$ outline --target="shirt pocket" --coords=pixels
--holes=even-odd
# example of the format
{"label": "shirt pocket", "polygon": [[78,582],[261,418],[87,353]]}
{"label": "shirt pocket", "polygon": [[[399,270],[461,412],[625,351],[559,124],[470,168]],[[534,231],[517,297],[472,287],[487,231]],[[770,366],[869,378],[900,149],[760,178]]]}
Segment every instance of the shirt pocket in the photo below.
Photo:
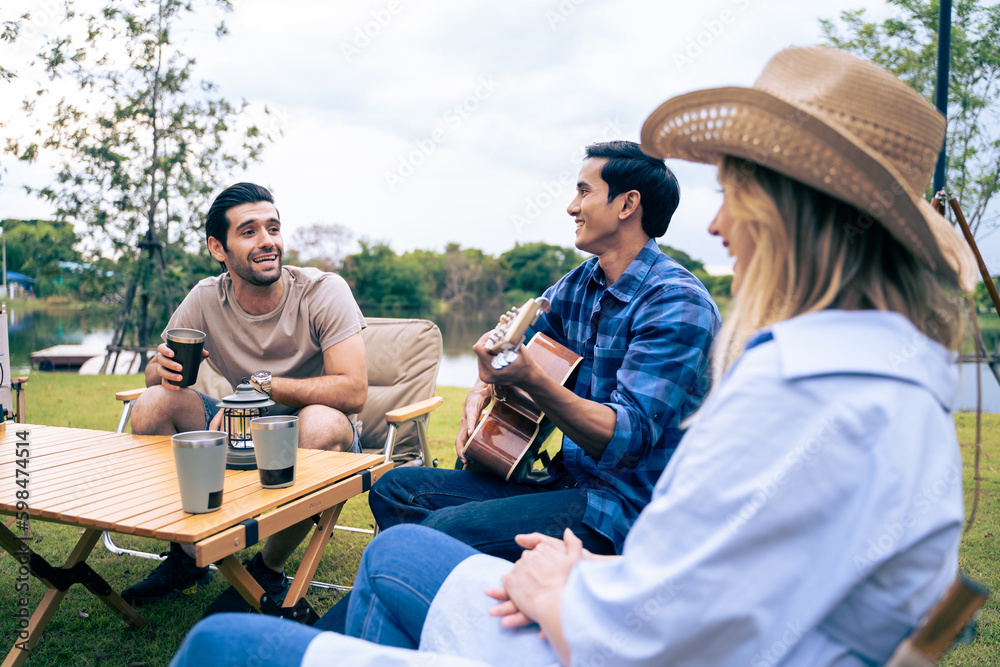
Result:
{"label": "shirt pocket", "polygon": [[594,353],[593,377],[591,387],[594,399],[600,402],[607,402],[617,386],[617,372],[623,365],[625,356],[628,348],[620,344],[615,346],[595,346]]}

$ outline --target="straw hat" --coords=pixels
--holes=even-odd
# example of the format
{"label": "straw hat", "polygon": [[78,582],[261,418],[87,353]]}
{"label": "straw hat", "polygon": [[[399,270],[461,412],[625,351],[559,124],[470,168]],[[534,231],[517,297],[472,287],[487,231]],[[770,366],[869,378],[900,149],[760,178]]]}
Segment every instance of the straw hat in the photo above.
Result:
{"label": "straw hat", "polygon": [[[967,243],[947,220],[937,213],[922,196],[931,178],[944,137],[946,122],[943,116],[910,87],[886,71],[847,53],[823,47],[792,47],[779,52],[769,62],[752,88],[726,87],[688,93],[668,100],[651,114],[642,127],[642,150],[652,156],[715,164],[722,154],[751,160],[856,206],[883,225],[896,239],[939,274],[970,291],[978,280],[975,259]],[[866,221],[858,221],[854,232],[862,239]]]}

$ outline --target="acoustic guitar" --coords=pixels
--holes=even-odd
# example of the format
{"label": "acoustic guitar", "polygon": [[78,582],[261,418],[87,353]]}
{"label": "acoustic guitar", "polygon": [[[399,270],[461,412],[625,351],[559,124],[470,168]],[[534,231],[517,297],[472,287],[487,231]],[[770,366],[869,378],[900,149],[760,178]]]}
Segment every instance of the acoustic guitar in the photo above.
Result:
{"label": "acoustic guitar", "polygon": [[[539,436],[545,415],[527,393],[515,387],[493,385],[491,399],[463,449],[466,459],[509,481],[528,475],[543,440]],[[543,296],[505,313],[485,344],[488,351],[497,352],[491,365],[499,369],[513,362],[517,357],[526,332],[542,311],[548,312],[549,302]],[[538,333],[525,346],[534,361],[548,377],[565,386],[573,376],[581,357],[544,334]]]}

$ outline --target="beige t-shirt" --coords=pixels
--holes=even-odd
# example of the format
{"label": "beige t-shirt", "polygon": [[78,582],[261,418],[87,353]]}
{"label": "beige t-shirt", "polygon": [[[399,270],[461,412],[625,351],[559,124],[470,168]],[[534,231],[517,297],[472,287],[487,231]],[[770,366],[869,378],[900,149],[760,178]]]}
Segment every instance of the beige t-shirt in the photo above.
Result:
{"label": "beige t-shirt", "polygon": [[[323,351],[366,328],[365,320],[345,280],[338,275],[309,267],[284,266],[282,270],[284,291],[281,302],[273,311],[260,316],[246,313],[235,299],[231,277],[228,273],[202,280],[193,288],[170,318],[167,328],[191,328],[206,332],[205,348],[214,364],[234,388],[257,370],[268,370],[276,377],[309,378],[324,375]],[[268,410],[272,414],[291,412],[292,408],[278,404]]]}

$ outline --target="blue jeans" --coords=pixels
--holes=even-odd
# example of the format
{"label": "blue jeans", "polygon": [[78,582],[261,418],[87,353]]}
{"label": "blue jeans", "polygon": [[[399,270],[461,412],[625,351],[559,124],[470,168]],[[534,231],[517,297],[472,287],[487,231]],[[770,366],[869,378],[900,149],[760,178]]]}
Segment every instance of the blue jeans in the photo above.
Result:
{"label": "blue jeans", "polygon": [[586,492],[579,488],[571,475],[566,474],[546,484],[507,482],[489,473],[412,467],[401,467],[389,472],[374,484],[369,494],[369,505],[378,524],[382,530],[399,524],[416,523],[441,531],[484,553],[514,562],[524,550],[514,540],[515,535],[536,532],[560,538],[567,527],[578,536],[589,551],[599,554],[615,554],[613,541],[582,523],[588,502]]}
{"label": "blue jeans", "polygon": [[[384,645],[416,649],[429,606],[444,580],[459,563],[475,553],[473,549],[439,532],[418,526],[405,525],[380,533],[364,552],[352,595],[337,604],[348,603],[346,634]],[[200,621],[189,634],[171,663],[171,667],[193,667],[203,665],[218,667],[285,667],[298,666],[310,642],[323,630],[330,627],[329,613],[313,627],[273,617],[253,614],[217,614]]]}
{"label": "blue jeans", "polygon": [[[380,533],[365,550],[348,604],[345,634],[383,645],[417,649],[424,621],[431,602],[447,576],[462,561],[476,553],[474,549],[439,532],[418,526],[404,525]],[[316,625],[323,628],[322,622]]]}
{"label": "blue jeans", "polygon": [[216,667],[298,667],[310,642],[321,632],[300,623],[270,616],[242,613],[222,613],[210,616],[196,624],[187,636],[171,662],[169,667],[200,667],[207,664]]}

